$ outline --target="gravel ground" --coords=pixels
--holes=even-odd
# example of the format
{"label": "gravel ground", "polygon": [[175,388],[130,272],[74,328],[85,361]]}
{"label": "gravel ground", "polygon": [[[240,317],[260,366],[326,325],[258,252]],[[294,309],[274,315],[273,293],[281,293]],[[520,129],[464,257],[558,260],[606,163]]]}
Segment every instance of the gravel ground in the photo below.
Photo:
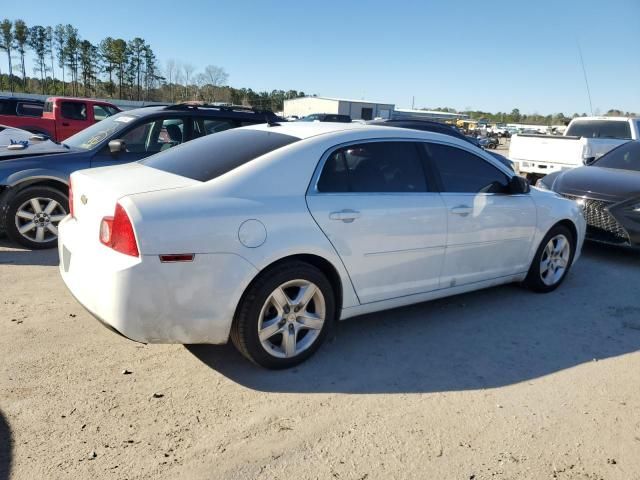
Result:
{"label": "gravel ground", "polygon": [[561,289],[549,295],[533,294],[517,286],[505,286],[341,322],[337,335],[308,362],[292,370],[274,373],[253,367],[228,346],[139,345],[111,333],[88,315],[70,296],[58,275],[56,252],[26,252],[0,244],[0,479],[332,479],[640,479],[640,253],[589,245]]}

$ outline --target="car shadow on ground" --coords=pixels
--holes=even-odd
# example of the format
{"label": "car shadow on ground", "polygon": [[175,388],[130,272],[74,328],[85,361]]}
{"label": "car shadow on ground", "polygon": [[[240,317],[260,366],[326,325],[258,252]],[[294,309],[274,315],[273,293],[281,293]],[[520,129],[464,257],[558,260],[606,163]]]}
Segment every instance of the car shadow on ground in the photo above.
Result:
{"label": "car shadow on ground", "polygon": [[29,265],[52,266],[57,266],[59,262],[58,252],[56,248],[41,250],[31,250],[17,245],[4,238],[0,238],[0,265],[12,264],[17,265]]}
{"label": "car shadow on ground", "polygon": [[0,480],[8,480],[10,476],[12,461],[12,449],[13,443],[11,430],[7,421],[0,410]]}
{"label": "car shadow on ground", "polygon": [[186,348],[203,363],[243,386],[265,392],[344,393],[401,393],[451,391],[497,387],[526,381],[596,360],[602,360],[640,350],[640,301],[632,294],[637,285],[617,284],[615,280],[599,278],[600,262],[610,276],[624,269],[632,275],[640,268],[640,253],[588,244],[583,253],[591,259],[588,266],[578,263],[571,275],[560,289],[548,295],[535,294],[513,284],[350,319],[338,325],[336,335],[305,363],[287,371],[269,371],[250,364],[231,346],[191,345]]}

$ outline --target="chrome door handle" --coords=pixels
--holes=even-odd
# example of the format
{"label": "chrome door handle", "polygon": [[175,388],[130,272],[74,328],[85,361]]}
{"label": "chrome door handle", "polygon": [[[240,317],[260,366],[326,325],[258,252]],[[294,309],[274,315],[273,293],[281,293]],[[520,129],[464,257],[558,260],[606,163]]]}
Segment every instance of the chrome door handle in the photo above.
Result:
{"label": "chrome door handle", "polygon": [[349,209],[345,209],[340,211],[332,212],[328,215],[331,220],[337,220],[342,221],[345,223],[351,223],[356,219],[360,217],[360,212],[353,210]]}
{"label": "chrome door handle", "polygon": [[467,216],[471,213],[472,213],[473,209],[472,207],[465,205],[461,205],[454,207],[451,209],[451,213],[462,216]]}

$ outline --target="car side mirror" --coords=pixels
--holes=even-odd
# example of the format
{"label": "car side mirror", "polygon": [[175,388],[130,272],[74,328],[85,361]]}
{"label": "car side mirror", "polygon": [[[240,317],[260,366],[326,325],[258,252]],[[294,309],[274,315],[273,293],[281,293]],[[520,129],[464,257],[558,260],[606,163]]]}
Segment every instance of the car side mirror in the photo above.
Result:
{"label": "car side mirror", "polygon": [[524,178],[517,175],[510,178],[509,184],[509,194],[525,194],[530,192],[530,186],[528,181]]}
{"label": "car side mirror", "polygon": [[111,154],[117,155],[118,153],[123,152],[126,150],[126,145],[124,140],[120,139],[115,139],[110,141],[109,140],[108,146]]}
{"label": "car side mirror", "polygon": [[593,157],[590,157],[584,158],[583,163],[588,166],[593,164],[595,162],[596,158],[592,156]]}

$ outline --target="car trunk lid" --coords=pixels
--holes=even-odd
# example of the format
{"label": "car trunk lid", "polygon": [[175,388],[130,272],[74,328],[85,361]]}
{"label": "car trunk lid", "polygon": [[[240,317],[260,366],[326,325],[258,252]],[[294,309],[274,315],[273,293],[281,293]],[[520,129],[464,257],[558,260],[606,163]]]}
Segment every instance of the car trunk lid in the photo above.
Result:
{"label": "car trunk lid", "polygon": [[73,215],[84,236],[91,237],[98,243],[100,223],[104,216],[113,216],[116,204],[122,198],[133,194],[187,187],[193,185],[200,184],[200,182],[135,163],[119,166],[90,169],[74,172],[71,176],[73,211]]}

